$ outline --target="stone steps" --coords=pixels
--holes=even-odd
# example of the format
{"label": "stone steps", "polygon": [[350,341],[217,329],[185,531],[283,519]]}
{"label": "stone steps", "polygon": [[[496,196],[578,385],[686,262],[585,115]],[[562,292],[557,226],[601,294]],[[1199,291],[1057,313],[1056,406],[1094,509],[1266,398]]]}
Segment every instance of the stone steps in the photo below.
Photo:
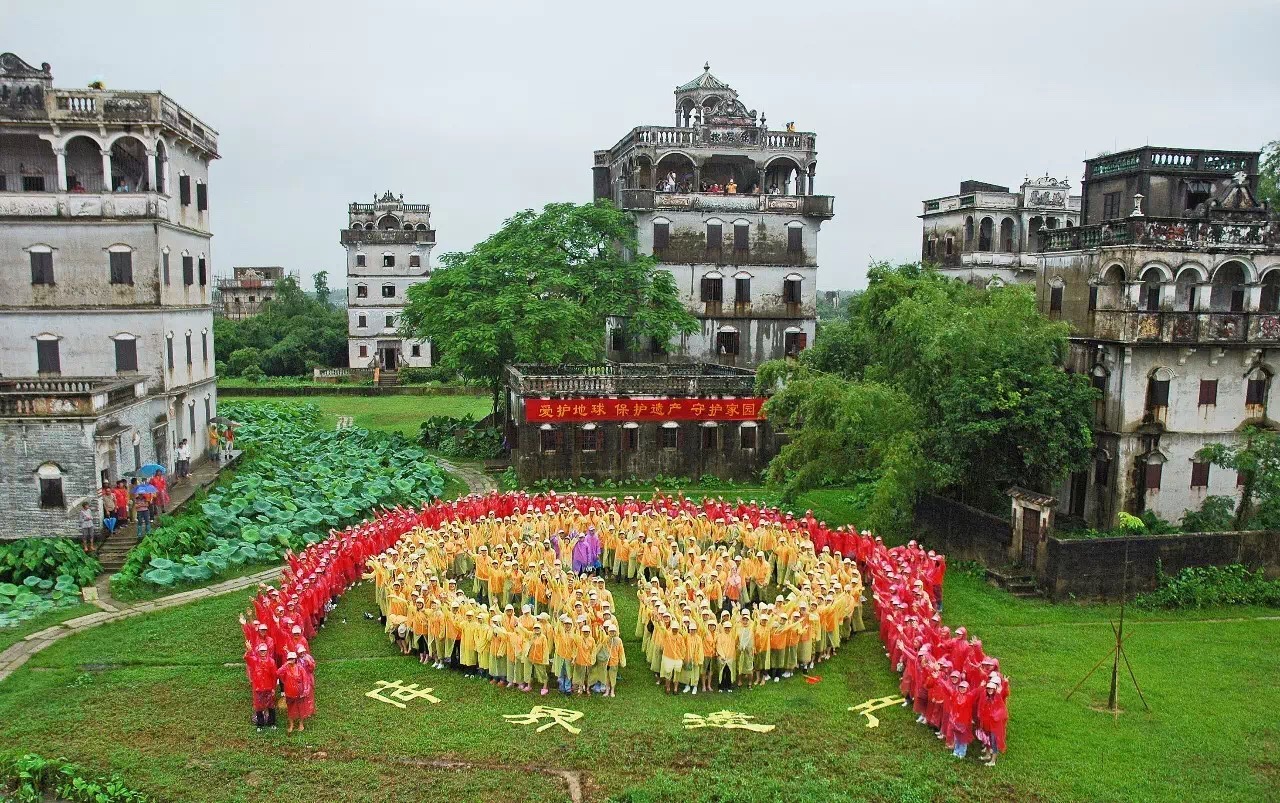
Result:
{"label": "stone steps", "polygon": [[986,576],[988,583],[1005,590],[1015,597],[1024,598],[1035,598],[1043,596],[1035,577],[1025,573],[1025,569],[1019,566],[1000,569],[986,569]]}

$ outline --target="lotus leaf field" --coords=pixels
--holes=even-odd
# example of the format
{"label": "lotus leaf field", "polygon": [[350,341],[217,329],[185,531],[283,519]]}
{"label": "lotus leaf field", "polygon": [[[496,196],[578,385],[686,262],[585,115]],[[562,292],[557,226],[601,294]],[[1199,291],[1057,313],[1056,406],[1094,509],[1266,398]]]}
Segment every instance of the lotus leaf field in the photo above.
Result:
{"label": "lotus leaf field", "polygon": [[446,474],[424,450],[399,435],[354,428],[333,431],[321,429],[319,409],[313,404],[229,400],[220,405],[220,413],[238,422],[236,445],[246,450],[245,461],[229,480],[221,482],[201,501],[193,501],[189,510],[170,519],[141,541],[130,553],[119,574],[112,577],[112,593],[127,594],[178,583],[206,581],[243,564],[277,562],[288,549],[298,550],[325,537],[330,529],[355,522],[375,508],[420,503],[442,495]]}

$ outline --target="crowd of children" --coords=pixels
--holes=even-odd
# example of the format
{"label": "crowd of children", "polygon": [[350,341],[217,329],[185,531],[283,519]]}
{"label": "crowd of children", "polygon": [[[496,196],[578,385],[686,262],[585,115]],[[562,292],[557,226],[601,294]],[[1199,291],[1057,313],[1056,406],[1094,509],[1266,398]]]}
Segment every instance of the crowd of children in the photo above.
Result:
{"label": "crowd of children", "polygon": [[[670,693],[734,689],[790,676],[832,656],[841,643],[863,629],[863,577],[875,601],[881,639],[909,703],[960,758],[976,738],[989,764],[1003,751],[1009,686],[998,665],[961,627],[953,636],[941,623],[941,590],[946,561],[914,543],[889,549],[878,537],[749,503],[656,495],[650,502],[567,495],[490,492],[408,510],[394,509],[291,556],[280,589],[263,588],[255,601],[254,620],[244,619],[247,664],[254,689],[255,721],[268,722],[279,684],[289,701],[290,653],[305,679],[291,688],[306,691],[296,708],[299,724],[314,712],[314,663],[305,646],[341,593],[362,577],[373,580],[384,629],[400,650],[438,668],[451,667],[501,686],[545,694],[554,686],[567,693],[616,695],[617,669],[626,661],[612,593],[604,581],[606,576],[637,584],[637,631],[647,663]],[[275,667],[277,684],[268,685],[267,661]],[[254,657],[265,652],[255,682]]]}

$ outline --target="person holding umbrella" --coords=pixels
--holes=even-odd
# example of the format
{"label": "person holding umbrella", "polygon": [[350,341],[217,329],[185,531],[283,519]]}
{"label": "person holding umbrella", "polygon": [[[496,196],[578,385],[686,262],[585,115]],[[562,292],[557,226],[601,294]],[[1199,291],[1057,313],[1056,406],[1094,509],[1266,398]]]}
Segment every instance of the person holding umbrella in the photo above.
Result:
{"label": "person holding umbrella", "polygon": [[159,515],[165,512],[170,502],[170,498],[167,488],[167,479],[165,470],[161,467],[155,473],[151,480],[151,484],[157,488],[155,510],[157,520]]}
{"label": "person holding umbrella", "polygon": [[211,421],[208,426],[208,439],[210,459],[216,462],[219,460],[220,430],[217,423]]}
{"label": "person holding umbrella", "polygon": [[90,507],[89,501],[87,499],[80,504],[79,519],[82,547],[86,554],[91,554],[96,551],[95,544],[95,532],[97,528],[96,518]]}
{"label": "person holding umbrella", "polygon": [[149,483],[143,483],[134,486],[132,493],[134,497],[134,507],[137,520],[137,534],[140,540],[151,532],[152,510],[157,490],[156,486]]}

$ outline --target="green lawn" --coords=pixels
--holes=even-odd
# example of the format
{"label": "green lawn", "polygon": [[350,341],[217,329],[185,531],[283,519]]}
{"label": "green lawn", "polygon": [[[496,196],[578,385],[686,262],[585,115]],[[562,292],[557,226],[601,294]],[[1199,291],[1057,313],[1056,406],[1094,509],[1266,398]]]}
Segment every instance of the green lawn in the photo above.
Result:
{"label": "green lawn", "polygon": [[102,609],[88,603],[78,603],[71,606],[59,609],[34,618],[22,623],[15,627],[0,629],[0,653],[31,634],[68,620],[74,618],[96,612]]}
{"label": "green lawn", "polygon": [[[483,800],[564,800],[564,782],[529,768],[580,770],[589,800],[994,800],[1241,801],[1274,798],[1278,785],[1280,688],[1272,681],[1280,658],[1280,611],[1247,609],[1135,614],[1129,653],[1153,711],[1144,712],[1126,685],[1119,719],[1093,709],[1105,703],[1108,678],[1100,672],[1069,702],[1064,694],[1110,647],[1112,609],[1022,602],[955,571],[946,588],[946,619],[969,625],[1012,678],[1010,754],[994,769],[955,760],[903,708],[882,709],[880,728],[869,729],[847,707],[897,690],[875,634],[860,635],[816,671],[824,680],[811,686],[796,678],[746,693],[672,698],[660,694],[630,638],[636,608],[629,588],[614,585],[632,665],[624,670],[616,700],[543,698],[503,690],[394,655],[377,625],[362,615],[374,609],[369,584],[350,591],[317,639],[319,714],[303,737],[248,727],[248,691],[240,659],[244,644],[234,616],[249,598],[238,593],[100,628],[50,647],[0,686],[0,743],[15,749],[60,753],[91,768],[119,771],[132,784],[170,800],[278,800],[283,795],[321,793],[326,800],[436,799]],[[501,718],[542,703],[584,711],[581,735],[516,727]],[[724,709],[744,712],[779,727],[771,734],[682,729],[681,716]],[[416,701],[403,711],[364,697],[377,680],[402,680],[433,688],[440,705]],[[422,765],[438,760],[472,762],[474,770]]]}
{"label": "green lawn", "polygon": [[[300,395],[296,396],[272,397],[263,400],[290,402],[313,402],[320,408],[326,428],[336,426],[338,415],[353,415],[355,426],[401,433],[415,439],[421,422],[430,417],[439,415],[459,417],[469,414],[479,419],[493,411],[491,397],[487,395],[450,395],[428,396],[395,395],[375,396],[327,396]],[[237,398],[232,394],[226,398]]]}

